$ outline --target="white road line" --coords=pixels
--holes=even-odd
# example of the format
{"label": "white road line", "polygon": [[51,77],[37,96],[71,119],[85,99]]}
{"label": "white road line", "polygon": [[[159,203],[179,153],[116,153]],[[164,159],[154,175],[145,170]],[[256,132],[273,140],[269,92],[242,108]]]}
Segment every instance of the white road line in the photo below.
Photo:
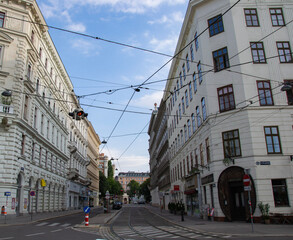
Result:
{"label": "white road line", "polygon": [[46,234],[43,232],[41,233],[37,233],[25,235],[25,236],[29,237],[30,236],[34,236]]}
{"label": "white road line", "polygon": [[69,223],[61,225],[61,227],[66,227],[71,225],[72,224]]}
{"label": "white road line", "polygon": [[47,226],[51,227],[54,226],[61,224],[59,223],[53,223]]}
{"label": "white road line", "polygon": [[55,230],[50,231],[52,232],[57,232],[62,231],[62,229],[59,229]]}
{"label": "white road line", "polygon": [[0,238],[0,240],[4,240],[13,239],[15,237],[7,237],[3,238]]}
{"label": "white road line", "polygon": [[36,225],[37,226],[43,226],[49,223],[47,222],[43,222]]}

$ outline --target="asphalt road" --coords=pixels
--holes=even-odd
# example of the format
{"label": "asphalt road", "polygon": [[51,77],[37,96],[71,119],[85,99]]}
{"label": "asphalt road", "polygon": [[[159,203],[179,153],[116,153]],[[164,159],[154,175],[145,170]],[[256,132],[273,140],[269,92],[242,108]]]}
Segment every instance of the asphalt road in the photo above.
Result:
{"label": "asphalt road", "polygon": [[[84,220],[84,213],[79,213],[71,215],[67,216],[64,216],[48,220],[36,222],[29,224],[20,225],[16,226],[4,226],[0,227],[0,240],[25,240],[23,239],[32,240],[40,240],[38,239],[47,240],[67,240],[65,239],[76,240],[85,239],[90,240],[94,240],[98,239],[98,235],[95,235],[91,233],[77,231],[71,228],[77,224],[81,224]],[[90,215],[92,218],[98,212],[91,212]]]}

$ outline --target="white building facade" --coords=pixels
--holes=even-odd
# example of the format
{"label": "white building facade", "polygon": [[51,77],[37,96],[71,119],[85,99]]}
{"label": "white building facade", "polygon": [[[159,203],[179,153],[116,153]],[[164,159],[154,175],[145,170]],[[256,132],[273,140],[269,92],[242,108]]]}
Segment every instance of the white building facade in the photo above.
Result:
{"label": "white building facade", "polygon": [[[67,114],[79,105],[73,92],[73,87],[71,82],[46,27],[46,23],[35,1],[31,0],[17,1],[1,1],[0,6],[0,89],[1,94],[0,109],[0,196],[1,206],[6,206],[8,214],[22,215],[27,213],[66,210],[71,206],[69,202],[69,175],[68,168],[77,168],[80,181],[86,187],[86,168],[87,160],[86,149],[87,125],[84,120],[78,122],[71,119]],[[76,146],[76,150],[72,148],[72,144]],[[79,191],[79,198],[83,192]]]}
{"label": "white building facade", "polygon": [[[260,202],[269,203],[271,213],[287,215],[292,214],[293,196],[292,167],[293,144],[292,91],[292,58],[293,28],[289,23],[293,15],[293,1],[252,1],[244,0],[239,2],[230,0],[204,1],[192,0],[189,4],[178,42],[168,78],[172,79],[167,82],[163,99],[167,106],[169,146],[170,151],[171,201],[177,202],[183,199],[188,214],[198,216],[212,215],[218,221],[250,220],[248,200],[250,192],[253,213],[257,217],[261,215],[256,205]],[[243,175],[249,174],[251,181],[251,191],[245,191],[243,185]]]}

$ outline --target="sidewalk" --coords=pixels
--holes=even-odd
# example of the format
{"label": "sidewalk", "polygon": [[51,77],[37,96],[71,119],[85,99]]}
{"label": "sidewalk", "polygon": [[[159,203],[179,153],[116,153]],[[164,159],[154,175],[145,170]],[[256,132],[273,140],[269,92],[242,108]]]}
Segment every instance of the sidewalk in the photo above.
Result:
{"label": "sidewalk", "polygon": [[293,237],[293,225],[291,224],[287,225],[283,224],[270,224],[254,223],[253,226],[254,231],[252,233],[252,224],[244,222],[220,222],[198,219],[194,217],[184,215],[184,220],[183,222],[180,215],[175,215],[170,213],[166,209],[161,212],[160,208],[149,206],[151,205],[146,205],[146,208],[153,213],[158,215],[172,222],[181,226],[187,227],[201,232],[206,232],[210,233],[219,234],[238,236],[261,236],[266,237],[270,236],[273,237],[284,236]]}

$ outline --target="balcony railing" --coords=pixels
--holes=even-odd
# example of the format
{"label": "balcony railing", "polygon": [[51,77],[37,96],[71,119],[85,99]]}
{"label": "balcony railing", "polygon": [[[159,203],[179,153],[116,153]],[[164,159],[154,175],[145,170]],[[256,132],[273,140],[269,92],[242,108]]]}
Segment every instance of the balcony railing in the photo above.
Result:
{"label": "balcony railing", "polygon": [[0,112],[2,113],[6,113],[13,114],[13,110],[14,110],[12,106],[8,105],[0,105]]}
{"label": "balcony railing", "polygon": [[75,168],[69,168],[68,171],[68,179],[69,179],[73,180],[78,179],[79,175],[79,170]]}

